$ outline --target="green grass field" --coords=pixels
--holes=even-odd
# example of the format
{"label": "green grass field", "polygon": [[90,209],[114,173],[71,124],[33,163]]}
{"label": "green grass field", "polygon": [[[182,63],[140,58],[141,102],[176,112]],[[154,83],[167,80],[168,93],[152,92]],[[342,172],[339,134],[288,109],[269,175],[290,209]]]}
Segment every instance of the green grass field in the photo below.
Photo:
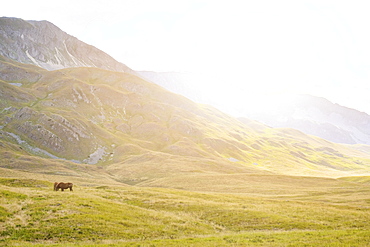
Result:
{"label": "green grass field", "polygon": [[[75,184],[74,191],[54,192],[52,182],[22,178],[0,178],[0,245],[7,246],[146,246],[367,246],[370,241],[370,187],[367,178],[349,179],[296,178],[286,176],[272,177],[261,181],[260,186],[279,186],[279,193],[272,193],[268,190],[257,190],[253,193],[242,188],[232,193],[222,192],[198,192],[163,188],[128,186],[113,184]],[[285,181],[292,186],[282,186]]]}

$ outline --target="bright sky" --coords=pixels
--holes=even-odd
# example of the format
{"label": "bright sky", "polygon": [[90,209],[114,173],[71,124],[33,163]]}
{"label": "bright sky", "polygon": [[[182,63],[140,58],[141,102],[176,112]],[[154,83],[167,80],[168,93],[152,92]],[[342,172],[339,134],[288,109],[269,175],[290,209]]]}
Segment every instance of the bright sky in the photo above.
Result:
{"label": "bright sky", "polygon": [[203,74],[205,79],[195,86],[208,93],[209,97],[223,106],[224,110],[230,109],[235,105],[249,104],[254,105],[271,103],[268,96],[279,93],[305,93],[324,97],[336,103],[370,113],[370,85],[369,81],[370,65],[370,2],[353,0],[349,1],[307,0],[280,1],[272,0],[150,0],[71,0],[61,1],[39,0],[11,0],[1,6],[0,16],[17,17],[28,20],[48,20],[75,37],[106,52],[119,61],[136,70],[167,71],[189,71]]}

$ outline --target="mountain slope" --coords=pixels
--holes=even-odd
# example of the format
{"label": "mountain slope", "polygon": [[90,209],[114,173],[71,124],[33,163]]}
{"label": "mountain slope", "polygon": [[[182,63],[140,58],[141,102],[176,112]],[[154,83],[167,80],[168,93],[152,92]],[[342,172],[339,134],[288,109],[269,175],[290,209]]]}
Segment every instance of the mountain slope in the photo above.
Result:
{"label": "mountain slope", "polygon": [[[239,99],[240,105],[235,105],[235,110],[239,115],[262,122],[272,127],[278,127],[295,128],[308,134],[317,136],[336,143],[355,144],[370,144],[370,117],[368,114],[333,103],[323,98],[307,95],[285,95],[274,97],[270,96],[264,108],[260,106],[256,108],[249,106],[251,102],[243,103],[243,99]],[[216,102],[197,91],[196,86],[200,79],[193,75],[189,74],[172,72],[173,73],[162,73],[142,71],[137,73],[146,79],[164,87],[169,90],[187,97],[197,102],[207,102],[214,105],[221,104]]]}
{"label": "mountain slope", "polygon": [[[2,17],[0,21],[0,55],[22,63],[32,64],[50,70],[74,67],[95,67],[115,71],[132,73],[139,76],[198,102],[206,102],[210,100],[192,87],[200,79],[189,74],[177,73],[135,72],[123,64],[118,62],[107,54],[92,46],[86,44],[67,34],[51,23],[46,21],[26,21],[21,19]],[[243,107],[237,110],[246,117],[258,120],[273,127],[285,127],[298,129],[308,134],[312,134],[333,142],[351,144],[370,144],[370,116],[352,109],[333,104],[326,100],[311,96],[294,96],[294,98],[278,98],[271,100],[277,108],[285,111],[277,110],[272,111],[266,109],[253,112],[253,108]],[[14,73],[13,77],[18,74]]]}
{"label": "mountain slope", "polygon": [[[147,82],[132,74],[116,72],[94,68],[72,68],[52,71],[48,71],[32,65],[23,64],[3,58],[0,61],[0,94],[5,97],[0,98],[1,142],[4,147],[18,147],[29,154],[47,158],[63,159],[79,163],[103,165],[104,171],[116,180],[127,183],[139,183],[151,181],[151,185],[161,178],[189,175],[193,178],[207,174],[221,175],[228,174],[274,173],[296,175],[337,176],[369,173],[370,155],[365,152],[329,142],[291,129],[273,129],[250,120],[239,121],[209,106],[197,104],[181,96],[172,93],[152,83]],[[24,170],[29,168],[26,164]]]}
{"label": "mountain slope", "polygon": [[261,110],[257,112],[245,111],[245,115],[251,118],[255,119],[273,127],[283,127],[294,128],[309,134],[318,136],[327,140],[338,143],[353,144],[370,144],[370,117],[368,114],[333,103],[323,98],[306,95],[287,95],[282,97],[277,97],[273,100],[274,104],[271,108]]}
{"label": "mountain slope", "polygon": [[74,37],[69,35],[61,30],[53,24],[47,21],[27,21],[16,18],[0,17],[0,55],[22,63],[33,64],[48,70],[52,70],[73,67],[94,67],[123,72],[134,72],[125,65],[116,61],[112,57],[96,48],[81,41]]}
{"label": "mountain slope", "polygon": [[[3,35],[2,52],[6,57],[0,56],[0,149],[4,162],[0,165],[7,169],[18,169],[58,175],[56,167],[48,165],[48,160],[63,167],[63,173],[91,177],[96,176],[96,167],[101,168],[100,175],[113,180],[133,184],[161,185],[161,179],[189,177],[189,181],[209,177],[215,178],[229,174],[274,174],[328,176],[344,176],[370,173],[370,155],[366,147],[355,147],[335,144],[292,129],[273,129],[257,122],[246,119],[239,120],[227,115],[212,107],[195,103],[182,96],[172,93],[153,83],[147,81],[124,69],[114,68],[118,64],[108,56],[68,35],[48,22],[28,22],[18,19],[1,18]],[[72,67],[48,71],[41,67],[41,62],[50,65]],[[96,165],[91,172],[81,172],[87,167],[83,164]],[[99,61],[107,69],[96,68]],[[92,52],[86,53],[91,48]]]}
{"label": "mountain slope", "polygon": [[196,85],[201,83],[201,79],[197,78],[197,76],[190,74],[192,73],[168,72],[141,71],[136,71],[137,75],[146,80],[154,83],[173,92],[184,96],[196,102],[207,102],[208,99],[202,93]]}

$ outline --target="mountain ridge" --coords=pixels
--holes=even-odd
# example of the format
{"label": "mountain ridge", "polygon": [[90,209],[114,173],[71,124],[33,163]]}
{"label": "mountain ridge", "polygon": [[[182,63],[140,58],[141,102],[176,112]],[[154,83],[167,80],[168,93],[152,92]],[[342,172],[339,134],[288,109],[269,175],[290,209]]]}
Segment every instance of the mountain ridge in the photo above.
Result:
{"label": "mountain ridge", "polygon": [[[308,134],[314,135],[337,143],[350,144],[370,144],[370,117],[367,113],[332,102],[324,98],[311,95],[297,94],[283,94],[285,95],[269,96],[268,103],[264,108],[258,105],[257,110],[246,106],[251,102],[245,103],[242,99],[238,100],[240,105],[235,107],[234,111],[238,117],[244,117],[253,119],[273,127],[278,128],[284,127],[298,129]],[[158,72],[140,71],[139,74],[144,78],[158,84],[171,91],[185,96],[197,102],[206,102],[214,105],[214,102],[196,89],[196,83],[200,79],[196,76],[184,73],[172,72],[168,73]],[[312,109],[311,113],[306,109]]]}
{"label": "mountain ridge", "polygon": [[[111,70],[125,72],[133,72],[133,70],[123,64],[118,62],[110,56],[93,46],[89,45],[66,33],[53,24],[47,21],[26,21],[19,18],[0,17],[0,55],[24,63],[33,64],[48,70],[53,70],[71,67],[96,67]],[[88,58],[84,54],[89,54]]]}
{"label": "mountain ridge", "polygon": [[309,95],[283,95],[285,96],[275,98],[273,110],[265,109],[258,112],[245,112],[245,116],[258,120],[272,127],[288,127],[300,130],[308,134],[315,135],[330,141],[347,144],[370,144],[370,117],[367,113],[333,103],[326,99],[321,97],[317,97]]}

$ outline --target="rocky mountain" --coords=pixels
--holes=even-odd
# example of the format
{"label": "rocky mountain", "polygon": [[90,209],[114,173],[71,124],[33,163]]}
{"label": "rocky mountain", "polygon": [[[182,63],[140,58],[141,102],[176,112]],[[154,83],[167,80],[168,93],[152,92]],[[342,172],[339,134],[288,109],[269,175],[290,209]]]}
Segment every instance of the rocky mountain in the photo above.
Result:
{"label": "rocky mountain", "polygon": [[262,122],[273,127],[284,127],[297,129],[308,134],[318,136],[327,140],[338,143],[353,144],[370,144],[370,117],[368,114],[330,102],[326,99],[309,95],[284,95],[273,99],[274,104],[265,109],[253,112],[249,109],[244,112],[245,116]]}
{"label": "rocky mountain", "polygon": [[61,30],[53,24],[47,21],[27,21],[17,18],[0,17],[0,55],[22,63],[32,64],[48,70],[53,70],[72,67],[94,67],[123,72],[134,72],[125,65],[116,61],[112,57],[93,46],[89,45],[66,33]]}
{"label": "rocky mountain", "polygon": [[[365,146],[355,150],[352,146],[340,145],[290,129],[275,129],[248,119],[238,120],[210,106],[195,103],[190,100],[143,79],[128,71],[120,72],[94,67],[73,67],[48,71],[36,63],[19,62],[21,55],[16,55],[17,61],[11,59],[9,54],[22,54],[18,49],[22,46],[27,57],[29,44],[20,43],[14,45],[13,53],[11,43],[7,45],[7,57],[0,56],[0,154],[3,158],[0,167],[10,169],[30,170],[45,173],[57,174],[56,164],[62,165],[64,174],[70,175],[89,170],[88,164],[94,167],[94,174],[98,173],[118,181],[132,184],[145,183],[155,185],[163,178],[189,176],[201,178],[204,174],[273,174],[332,176],[340,176],[358,174],[368,174],[370,170],[370,154]],[[53,59],[47,49],[35,49],[32,57]],[[65,42],[65,49],[71,54],[70,58],[77,58],[77,53],[71,53],[73,43]],[[82,54],[78,61],[92,61],[91,53]],[[21,42],[24,33],[15,30],[12,35]],[[32,23],[19,20],[21,30]],[[55,36],[54,44],[62,43]]]}

